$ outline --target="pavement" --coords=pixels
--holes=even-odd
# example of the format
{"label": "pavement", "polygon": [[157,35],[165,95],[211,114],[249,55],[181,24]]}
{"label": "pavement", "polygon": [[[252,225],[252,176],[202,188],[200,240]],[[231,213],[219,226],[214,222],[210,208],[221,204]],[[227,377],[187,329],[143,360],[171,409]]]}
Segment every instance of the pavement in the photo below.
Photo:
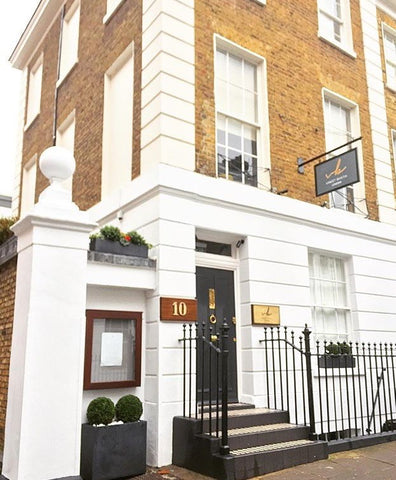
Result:
{"label": "pavement", "polygon": [[[396,480],[396,441],[369,447],[332,454],[326,460],[322,460],[312,463],[291,468],[261,476],[255,478],[255,480],[354,480]],[[148,469],[147,473],[133,478],[134,480],[212,480],[211,477],[204,476],[173,465],[157,469]]]}

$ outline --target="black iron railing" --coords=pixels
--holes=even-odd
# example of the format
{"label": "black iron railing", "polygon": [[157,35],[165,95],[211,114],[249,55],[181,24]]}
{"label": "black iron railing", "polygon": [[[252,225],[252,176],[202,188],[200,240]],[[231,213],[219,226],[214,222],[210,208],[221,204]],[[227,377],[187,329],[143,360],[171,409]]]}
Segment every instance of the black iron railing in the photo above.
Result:
{"label": "black iron railing", "polygon": [[215,325],[202,323],[198,325],[183,324],[183,337],[178,341],[182,342],[183,354],[183,416],[199,420],[199,433],[205,433],[209,435],[221,438],[220,453],[225,455],[229,453],[228,438],[228,338],[229,327],[225,320],[217,332]]}
{"label": "black iron railing", "polygon": [[396,429],[396,385],[395,378],[396,346],[388,343],[335,343],[324,341],[316,341],[312,349],[311,334],[307,326],[298,338],[286,328],[264,328],[264,337],[261,341],[263,348],[263,358],[264,394],[268,408],[289,410],[291,423],[309,425],[312,438],[318,438],[331,441],[379,433]]}

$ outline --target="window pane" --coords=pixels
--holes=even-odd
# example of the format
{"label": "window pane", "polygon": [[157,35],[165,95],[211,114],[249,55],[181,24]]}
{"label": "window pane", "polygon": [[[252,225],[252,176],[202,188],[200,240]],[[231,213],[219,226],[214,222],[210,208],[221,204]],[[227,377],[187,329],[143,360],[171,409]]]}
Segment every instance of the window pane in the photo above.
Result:
{"label": "window pane", "polygon": [[241,128],[241,124],[238,122],[233,120],[229,120],[228,123],[228,146],[235,149],[241,150],[242,148]]}
{"label": "window pane", "polygon": [[229,96],[230,94],[229,103],[229,113],[234,116],[241,117],[243,116],[243,90],[242,88],[231,85],[229,87]]}
{"label": "window pane", "polygon": [[221,176],[225,176],[226,172],[226,157],[225,148],[221,147],[219,147],[217,148],[218,164],[218,175]]}
{"label": "window pane", "polygon": [[216,50],[216,78],[227,80],[226,58],[227,57],[226,52],[220,50]]}
{"label": "window pane", "polygon": [[244,80],[245,88],[253,92],[257,92],[256,71],[256,66],[250,63],[245,61],[244,68]]}
{"label": "window pane", "polygon": [[241,182],[242,180],[242,171],[241,154],[237,152],[233,151],[229,151],[229,175],[233,180]]}
{"label": "window pane", "polygon": [[257,132],[256,129],[252,127],[244,126],[244,152],[249,154],[256,155],[257,155],[257,145],[256,136]]}
{"label": "window pane", "polygon": [[226,141],[225,131],[226,129],[226,121],[224,116],[218,116],[217,123],[217,142],[222,145],[225,145]]}
{"label": "window pane", "polygon": [[244,156],[244,161],[245,181],[244,183],[249,185],[256,186],[257,184],[257,159],[252,157],[246,156]]}
{"label": "window pane", "polygon": [[245,119],[250,122],[255,123],[257,122],[257,96],[256,94],[251,92],[245,91]]}
{"label": "window pane", "polygon": [[348,332],[349,318],[347,291],[345,280],[345,273],[344,262],[342,259],[314,253],[310,253],[309,258],[310,285],[313,319],[316,334],[321,336],[329,341],[331,340],[336,341],[340,339],[344,340]]}
{"label": "window pane", "polygon": [[227,109],[227,84],[225,81],[221,80],[217,80],[216,83],[216,101],[217,109],[222,111],[226,111]]}
{"label": "window pane", "polygon": [[234,85],[236,85],[242,87],[243,83],[242,70],[242,59],[239,58],[233,55],[229,55],[229,81]]}

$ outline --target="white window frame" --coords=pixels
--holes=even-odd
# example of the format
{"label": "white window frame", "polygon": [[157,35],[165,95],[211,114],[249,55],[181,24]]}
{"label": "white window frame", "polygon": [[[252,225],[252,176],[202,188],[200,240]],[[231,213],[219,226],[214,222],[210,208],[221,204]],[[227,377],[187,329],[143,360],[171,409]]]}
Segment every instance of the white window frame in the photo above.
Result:
{"label": "white window frame", "polygon": [[[334,342],[338,342],[348,341],[352,334],[352,314],[350,297],[349,276],[349,259],[341,255],[336,254],[323,251],[313,250],[308,250],[308,260],[310,256],[319,257],[317,256],[323,256],[335,260],[339,260],[343,262],[343,267],[345,280],[344,282],[337,280],[329,280],[322,277],[314,276],[311,269],[309,266],[309,278],[312,319],[313,327],[313,332],[317,340],[326,340]],[[346,301],[345,305],[338,303],[332,305],[324,303],[325,304],[319,304],[315,302],[312,286],[315,281],[324,281],[333,283],[336,285],[343,284],[345,288],[344,291]],[[335,309],[335,321],[337,321],[337,312],[340,311],[346,313],[346,332],[338,333],[339,329],[337,327],[337,334],[331,333],[325,330],[320,332],[316,322],[314,310],[322,308],[331,309]],[[338,296],[336,292],[334,296]]]}
{"label": "white window frame", "polygon": [[[320,0],[317,3],[318,11],[318,37],[341,50],[348,55],[354,58],[357,56],[353,48],[352,26],[351,19],[350,4],[349,0],[340,0],[341,14],[340,20],[320,7]],[[326,32],[321,31],[320,27],[322,15],[323,16],[340,23],[341,33],[340,32],[341,39],[339,40],[333,37],[328,36]]]}
{"label": "white window frame", "polygon": [[109,22],[110,20],[119,9],[121,6],[125,1],[126,0],[107,0],[107,4],[106,2],[107,7],[105,16],[103,18],[103,23],[105,24]]}
{"label": "white window frame", "polygon": [[[327,99],[342,106],[350,111],[351,133],[353,139],[361,137],[359,108],[358,104],[336,93],[325,88],[322,88],[322,103],[325,138],[326,140],[326,127],[325,104],[325,100]],[[366,217],[368,213],[365,198],[364,166],[362,146],[361,142],[356,142],[348,147],[338,150],[328,157],[331,158],[352,148],[357,148],[359,175],[360,181],[346,188],[353,188],[354,195],[355,213]],[[326,144],[326,151],[331,150],[335,146],[330,146],[327,139]],[[328,197],[331,205],[331,192]]]}
{"label": "white window frame", "polygon": [[43,66],[43,53],[39,57],[29,70],[29,80],[27,97],[26,108],[26,115],[25,130],[30,126],[40,113],[41,109],[41,96],[42,88]]}
{"label": "white window frame", "polygon": [[387,53],[385,38],[386,35],[393,37],[392,39],[396,47],[396,30],[392,28],[388,25],[383,22],[382,25],[382,34],[383,42],[382,40],[383,48],[385,65],[386,79],[386,86],[393,91],[396,91],[396,73],[393,79],[393,82],[390,78],[388,71],[389,71],[389,65],[396,69],[396,61],[391,61]]}
{"label": "white window frame", "polygon": [[[21,196],[20,207],[21,205],[20,214],[21,217],[25,215],[31,211],[35,203],[36,180],[37,178],[37,161],[38,157],[36,153],[23,167],[22,172],[21,192]],[[34,187],[30,189],[31,185]]]}
{"label": "white window frame", "polygon": [[[131,180],[133,156],[133,130],[134,86],[134,42],[132,42],[121,54],[105,73],[104,78],[104,102],[103,125],[102,154],[102,166],[101,197],[102,199],[109,195],[119,188],[126,185]],[[128,149],[129,164],[127,164],[127,172],[123,177],[125,183],[115,186],[111,180],[111,171],[115,171],[111,151],[111,140],[112,142],[111,129],[112,124],[109,112],[111,109],[111,78],[127,64],[130,60],[132,63],[132,76],[130,84],[131,88],[131,108],[132,112],[130,134]]]}
{"label": "white window frame", "polygon": [[[215,33],[214,38],[214,82],[216,81],[216,52],[218,48],[226,51],[229,53],[244,59],[256,66],[257,76],[257,90],[258,94],[257,103],[257,123],[251,125],[257,128],[257,187],[270,190],[271,186],[269,171],[270,171],[270,145],[269,122],[266,62],[265,58]],[[218,176],[217,143],[217,118],[219,113],[229,118],[234,118],[239,121],[246,123],[244,119],[233,117],[226,112],[221,111],[216,108],[216,92],[215,95],[215,115],[216,159],[216,176]],[[216,90],[214,83],[214,92]]]}
{"label": "white window frame", "polygon": [[[75,0],[66,13],[63,20],[61,44],[59,78],[57,82],[57,87],[61,84],[69,74],[78,62],[79,39],[80,9],[80,0]],[[77,15],[77,33],[76,37],[72,37],[68,36],[68,31],[70,28],[70,22],[75,15]],[[65,55],[65,49],[72,50],[71,55]]]}

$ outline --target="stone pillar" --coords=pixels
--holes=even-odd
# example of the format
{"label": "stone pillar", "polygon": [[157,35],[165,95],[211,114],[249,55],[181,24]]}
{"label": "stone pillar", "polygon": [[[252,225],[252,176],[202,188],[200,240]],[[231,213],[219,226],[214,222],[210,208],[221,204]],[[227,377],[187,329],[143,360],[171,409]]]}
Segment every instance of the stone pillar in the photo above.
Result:
{"label": "stone pillar", "polygon": [[40,168],[51,184],[41,195],[33,210],[12,228],[18,238],[18,260],[15,309],[9,383],[2,479],[15,480],[28,480],[79,479],[83,378],[88,235],[95,227],[71,200],[71,193],[63,189],[61,182],[70,177],[74,170],[75,163],[71,153],[60,147],[52,147],[44,151],[40,159]]}

